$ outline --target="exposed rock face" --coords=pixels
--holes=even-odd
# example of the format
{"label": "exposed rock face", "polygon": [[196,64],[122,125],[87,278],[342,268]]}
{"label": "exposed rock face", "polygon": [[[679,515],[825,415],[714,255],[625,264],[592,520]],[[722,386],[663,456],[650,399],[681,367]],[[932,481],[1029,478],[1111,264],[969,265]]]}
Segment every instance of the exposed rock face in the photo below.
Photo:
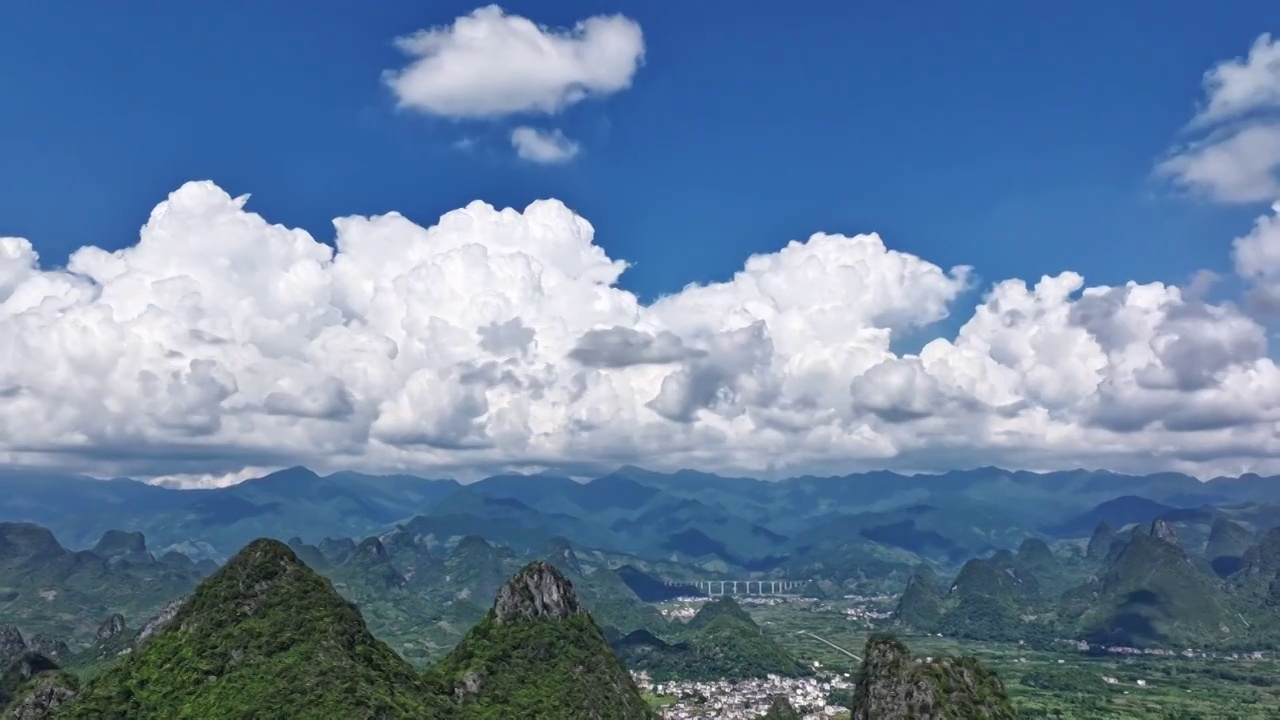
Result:
{"label": "exposed rock face", "polygon": [[59,672],[48,672],[37,677],[33,684],[4,711],[3,720],[45,720],[56,717],[58,710],[72,700],[76,694],[74,683],[69,677]]}
{"label": "exposed rock face", "polygon": [[164,606],[156,616],[143,625],[137,637],[137,643],[141,643],[153,635],[169,626],[173,621],[185,601],[184,598],[170,602]]}
{"label": "exposed rock face", "polygon": [[26,642],[17,628],[12,625],[0,625],[0,671],[14,661],[23,655],[27,648]]}
{"label": "exposed rock face", "polygon": [[536,562],[530,564],[503,586],[498,595],[494,606],[495,620],[499,625],[521,620],[529,620],[537,618],[562,619],[585,613],[578,600],[570,582],[555,568],[548,563]]}
{"label": "exposed rock face", "polygon": [[65,642],[47,635],[39,634],[32,637],[27,644],[29,650],[60,664],[66,661],[71,655],[70,649]]}
{"label": "exposed rock face", "polygon": [[51,660],[35,652],[26,652],[4,670],[5,675],[13,674],[19,681],[24,682],[41,673],[57,670],[58,666]]}
{"label": "exposed rock face", "polygon": [[110,616],[99,628],[97,632],[97,637],[99,641],[105,641],[110,640],[122,634],[126,631],[126,625],[123,616],[117,613]]}
{"label": "exposed rock face", "polygon": [[933,657],[928,661],[913,659],[906,647],[890,636],[879,635],[869,638],[865,647],[865,660],[856,685],[852,720],[940,720],[947,718],[1010,720],[1016,717],[998,678],[972,658]]}
{"label": "exposed rock face", "polygon": [[557,569],[546,563],[532,562],[499,589],[492,611],[476,625],[429,675],[438,694],[454,697],[463,717],[522,718],[580,718],[584,720],[655,720],[655,715],[621,661],[613,653],[599,627],[578,602],[572,585]]}
{"label": "exposed rock face", "polygon": [[1163,519],[1158,518],[1152,523],[1151,532],[1151,536],[1158,539],[1177,545],[1179,541],[1177,534],[1171,525]]}

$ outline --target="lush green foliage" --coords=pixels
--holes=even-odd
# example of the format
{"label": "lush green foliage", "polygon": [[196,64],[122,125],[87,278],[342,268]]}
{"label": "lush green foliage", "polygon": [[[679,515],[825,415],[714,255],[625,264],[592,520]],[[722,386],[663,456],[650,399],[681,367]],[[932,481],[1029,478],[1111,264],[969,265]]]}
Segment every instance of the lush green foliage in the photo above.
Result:
{"label": "lush green foliage", "polygon": [[921,661],[911,657],[906,647],[890,636],[871,636],[864,649],[865,661],[860,672],[853,700],[852,714],[855,720],[872,720],[889,717],[919,717],[924,716],[962,720],[985,718],[1004,720],[1017,717],[998,677],[972,657],[936,657]]}
{"label": "lush green foliage", "polygon": [[199,587],[167,628],[87,685],[65,714],[70,718],[296,718],[300,708],[322,717],[425,717],[440,713],[444,704],[432,700],[411,667],[367,631],[358,611],[335,594],[327,581],[302,564],[287,547],[276,541],[255,541]]}
{"label": "lush green foliage", "polygon": [[[507,603],[523,606],[515,609],[503,607],[503,595],[482,621],[469,631],[460,644],[427,676],[440,694],[455,698],[468,718],[500,720],[516,717],[547,718],[563,716],[569,707],[577,716],[609,720],[653,717],[653,713],[589,614],[577,611],[572,586],[558,572],[531,566],[511,581],[512,592],[504,593]],[[532,582],[523,582],[526,573],[543,572]],[[546,592],[545,596],[532,597],[538,591]]]}

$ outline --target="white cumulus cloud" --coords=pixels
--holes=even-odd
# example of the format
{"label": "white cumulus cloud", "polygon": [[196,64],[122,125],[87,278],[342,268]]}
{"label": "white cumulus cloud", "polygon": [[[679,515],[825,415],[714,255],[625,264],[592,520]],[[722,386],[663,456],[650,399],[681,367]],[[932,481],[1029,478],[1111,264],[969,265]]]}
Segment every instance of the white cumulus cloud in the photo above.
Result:
{"label": "white cumulus cloud", "polygon": [[1175,148],[1156,166],[1156,172],[1187,189],[1219,202],[1232,203],[1266,202],[1280,198],[1280,120],[1280,41],[1263,34],[1257,38],[1247,57],[1222,62],[1205,73],[1203,80],[1206,100],[1190,124],[1191,128],[1203,132],[1205,136]]}
{"label": "white cumulus cloud", "polygon": [[555,164],[567,162],[579,153],[580,145],[566,137],[560,130],[544,131],[529,127],[522,126],[514,129],[511,135],[511,142],[520,158],[540,164]]}
{"label": "white cumulus cloud", "polygon": [[592,95],[608,95],[629,87],[644,58],[644,40],[639,24],[621,15],[593,16],[570,28],[548,28],[521,16],[507,14],[494,4],[455,19],[452,25],[425,29],[398,39],[395,44],[410,58],[408,65],[383,76],[401,106],[434,115],[458,118],[485,118],[521,113],[553,114]]}
{"label": "white cumulus cloud", "polygon": [[[1158,283],[1089,288],[1078,274],[997,282],[973,308],[954,307],[973,282],[968,267],[946,269],[889,247],[878,235],[818,234],[746,260],[742,270],[724,282],[692,286],[647,305],[617,284],[627,265],[602,251],[591,224],[556,200],[538,201],[521,211],[473,203],[424,228],[397,214],[337,219],[335,247],[249,212],[246,200],[205,181],[185,184],[155,208],[135,244],[112,253],[89,245],[74,253],[65,269],[43,269],[27,240],[0,239],[0,412],[0,463],[53,466],[95,473],[177,477],[185,484],[220,484],[254,469],[286,465],[445,474],[635,464],[741,473],[845,472],[873,467],[924,469],[992,464],[1039,469],[1084,466],[1136,471],[1172,469],[1196,473],[1280,472],[1280,379],[1261,326],[1232,306],[1207,304],[1195,293]],[[1262,284],[1275,275],[1274,218],[1265,218],[1235,246],[1240,272]],[[957,309],[969,317],[954,337],[936,338],[915,355],[893,352],[894,336],[939,321]]]}
{"label": "white cumulus cloud", "polygon": [[1280,39],[1273,40],[1269,34],[1264,33],[1257,38],[1246,57],[1222,62],[1206,72],[1203,80],[1208,99],[1203,108],[1193,121],[1195,125],[1211,124],[1234,118],[1261,109],[1280,106]]}

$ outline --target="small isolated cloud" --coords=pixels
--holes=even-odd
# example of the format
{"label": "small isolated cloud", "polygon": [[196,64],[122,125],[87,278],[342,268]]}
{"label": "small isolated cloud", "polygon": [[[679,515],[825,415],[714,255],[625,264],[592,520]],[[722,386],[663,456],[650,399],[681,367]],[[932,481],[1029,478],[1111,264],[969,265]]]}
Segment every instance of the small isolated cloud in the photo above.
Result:
{"label": "small isolated cloud", "polygon": [[578,143],[569,139],[559,130],[543,131],[530,127],[522,126],[514,129],[511,135],[511,142],[518,156],[522,159],[541,164],[556,164],[566,162],[578,154],[580,147]]}
{"label": "small isolated cloud", "polygon": [[518,113],[554,114],[588,97],[608,95],[627,88],[643,60],[644,43],[640,25],[621,15],[593,16],[576,24],[572,29],[543,27],[521,16],[506,14],[499,6],[489,5],[457,18],[450,26],[431,27],[397,39],[395,44],[411,58],[407,66],[384,74],[384,80],[395,94],[400,106],[433,115],[455,118],[491,118]]}
{"label": "small isolated cloud", "polygon": [[1231,203],[1266,202],[1280,197],[1280,120],[1276,116],[1280,108],[1280,41],[1273,41],[1270,35],[1264,33],[1255,42],[1247,57],[1222,62],[1204,74],[1206,101],[1188,126],[1207,134],[1203,137],[1175,148],[1156,166],[1156,173],[1193,192],[1218,202]]}

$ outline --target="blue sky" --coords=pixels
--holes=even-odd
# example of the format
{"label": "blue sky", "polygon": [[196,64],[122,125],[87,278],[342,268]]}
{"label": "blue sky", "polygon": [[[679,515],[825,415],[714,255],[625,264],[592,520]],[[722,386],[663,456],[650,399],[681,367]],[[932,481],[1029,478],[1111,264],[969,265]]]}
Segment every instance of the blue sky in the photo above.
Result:
{"label": "blue sky", "polygon": [[[131,243],[151,207],[185,180],[210,178],[234,193],[252,192],[256,212],[330,240],[332,217],[399,210],[424,224],[472,199],[519,207],[536,198],[558,197],[591,221],[609,255],[635,262],[621,283],[647,299],[697,281],[728,278],[752,252],[769,252],[815,231],[881,233],[888,244],[942,265],[972,264],[984,281],[1078,270],[1093,284],[1156,280],[1182,282],[1198,268],[1228,269],[1228,241],[1246,231],[1256,208],[1221,208],[1182,196],[1150,178],[1151,169],[1193,112],[1203,71],[1221,59],[1238,56],[1276,18],[1271,2],[1232,2],[1228,10],[1189,2],[1063,3],[856,3],[811,1],[777,4],[729,2],[510,2],[506,10],[565,27],[588,15],[619,11],[641,23],[647,60],[625,92],[571,106],[556,121],[585,151],[565,166],[539,166],[514,159],[504,136],[515,121],[452,121],[397,110],[379,74],[404,62],[391,39],[420,28],[445,24],[476,6],[457,2],[310,2],[305,13],[283,2],[81,4],[55,0],[9,6],[0,33],[0,93],[8,109],[0,117],[8,184],[0,199],[0,233],[31,238],[48,266],[84,243],[112,248]],[[460,152],[451,144],[466,136],[480,141],[474,152]]]}
{"label": "blue sky", "polygon": [[511,2],[502,9],[459,2],[176,2],[80,3],[12,3],[0,17],[0,133],[6,182],[0,204],[0,440],[0,465],[39,465],[208,486],[286,466],[434,474],[603,469],[629,464],[769,476],[885,468],[913,471],[992,465],[1039,470],[1081,467],[1214,474],[1280,473],[1280,342],[1280,112],[1280,26],[1274,3],[789,2]]}

